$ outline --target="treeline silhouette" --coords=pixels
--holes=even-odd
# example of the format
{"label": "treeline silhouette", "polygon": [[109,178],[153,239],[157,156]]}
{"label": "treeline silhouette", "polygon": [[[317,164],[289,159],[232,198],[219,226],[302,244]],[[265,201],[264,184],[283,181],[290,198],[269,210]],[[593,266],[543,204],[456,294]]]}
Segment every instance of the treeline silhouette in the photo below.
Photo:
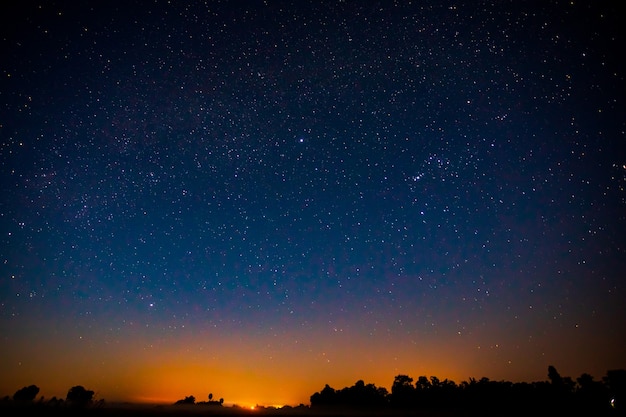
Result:
{"label": "treeline silhouette", "polygon": [[224,402],[223,397],[218,400],[213,400],[213,395],[211,392],[208,396],[208,401],[196,402],[196,398],[192,395],[188,396],[183,399],[179,400],[174,403],[176,405],[195,405],[193,404],[201,405],[222,406]]}
{"label": "treeline silhouette", "polygon": [[472,378],[459,384],[447,379],[441,380],[434,376],[419,376],[415,382],[409,375],[397,375],[394,379],[390,393],[384,388],[358,381],[352,386],[337,390],[327,385],[320,391],[310,396],[311,410],[343,409],[350,409],[442,410],[479,410],[490,411],[505,410],[537,412],[552,411],[560,415],[565,412],[594,414],[603,412],[623,415],[626,411],[626,370],[611,370],[598,382],[590,375],[585,373],[574,380],[570,377],[562,377],[553,366],[548,366],[548,381],[514,383],[506,381],[493,381],[485,377],[478,380]]}
{"label": "treeline silhouette", "polygon": [[[575,379],[561,376],[554,366],[548,366],[547,381],[514,383],[506,381],[493,381],[485,377],[478,380],[472,378],[459,384],[447,379],[441,380],[434,376],[419,376],[416,381],[410,376],[402,374],[395,377],[390,392],[385,388],[359,380],[353,386],[337,389],[327,386],[310,396],[310,408],[300,404],[297,408],[287,407],[280,411],[326,415],[340,415],[344,413],[373,412],[383,414],[413,415],[420,412],[443,411],[445,415],[484,415],[500,414],[515,415],[541,415],[560,416],[587,415],[591,416],[608,415],[626,415],[626,370],[609,370],[606,375],[597,381],[590,375],[586,373]],[[45,411],[46,415],[70,415],[75,412],[104,409],[104,400],[94,401],[94,392],[79,385],[70,388],[65,399],[54,398],[45,401],[43,397],[36,401],[39,389],[35,384],[18,389],[12,397],[7,396],[0,400],[0,416],[35,414],[39,411]],[[173,405],[210,405],[222,409],[224,399],[213,400],[213,394],[208,394],[208,401],[197,402],[193,394],[177,401]],[[270,411],[270,408],[258,407],[259,410]]]}
{"label": "treeline silhouette", "polygon": [[34,385],[30,385],[17,390],[11,399],[8,395],[1,399],[0,402],[4,411],[8,409],[25,409],[27,406],[29,410],[34,410],[35,406],[40,409],[44,407],[49,410],[51,409],[58,410],[79,410],[89,408],[100,408],[104,406],[104,399],[94,400],[95,392],[87,389],[80,385],[74,386],[69,389],[65,399],[55,397],[45,400],[43,396],[37,401],[35,401],[40,390],[38,386]]}

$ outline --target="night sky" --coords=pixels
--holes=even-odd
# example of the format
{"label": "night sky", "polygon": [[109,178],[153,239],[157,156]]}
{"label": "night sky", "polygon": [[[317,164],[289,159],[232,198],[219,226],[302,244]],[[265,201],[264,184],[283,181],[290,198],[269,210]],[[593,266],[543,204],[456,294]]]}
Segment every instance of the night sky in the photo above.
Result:
{"label": "night sky", "polygon": [[626,71],[621,61],[626,44],[618,2],[550,1],[213,1],[131,1],[21,3],[0,9],[0,395],[11,395],[24,385],[37,384],[45,397],[62,397],[75,385],[83,385],[105,400],[172,402],[191,394],[204,401],[210,392],[227,403],[272,405],[305,403],[327,383],[340,389],[360,379],[389,389],[396,374],[435,376],[461,382],[473,377],[512,381],[544,381],[549,364],[573,379],[586,371],[599,380],[609,369],[626,368]]}

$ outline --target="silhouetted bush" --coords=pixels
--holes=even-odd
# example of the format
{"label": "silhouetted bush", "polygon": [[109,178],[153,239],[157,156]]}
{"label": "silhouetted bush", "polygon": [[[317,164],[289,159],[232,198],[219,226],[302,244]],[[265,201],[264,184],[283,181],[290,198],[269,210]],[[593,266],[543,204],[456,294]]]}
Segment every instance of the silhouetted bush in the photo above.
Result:
{"label": "silhouetted bush", "polygon": [[183,399],[176,401],[175,404],[176,405],[195,404],[195,398],[193,395],[189,395],[191,396],[188,396]]}
{"label": "silhouetted bush", "polygon": [[88,390],[83,387],[79,385],[71,388],[68,392],[66,397],[66,401],[70,406],[80,408],[85,407],[91,404],[93,400],[94,391]]}
{"label": "silhouetted bush", "polygon": [[46,402],[46,405],[50,407],[60,407],[64,405],[66,403],[65,402],[61,397],[60,399],[55,396],[54,395],[51,399]]}
{"label": "silhouetted bush", "polygon": [[20,403],[28,403],[33,402],[40,390],[36,385],[30,385],[30,386],[22,388],[15,392],[13,396],[13,401]]}

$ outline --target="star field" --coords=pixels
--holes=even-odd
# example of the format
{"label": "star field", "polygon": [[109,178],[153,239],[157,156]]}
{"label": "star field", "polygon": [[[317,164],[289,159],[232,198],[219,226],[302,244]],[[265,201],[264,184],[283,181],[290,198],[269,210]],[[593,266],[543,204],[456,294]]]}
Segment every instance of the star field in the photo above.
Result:
{"label": "star field", "polygon": [[[387,387],[397,373],[429,374],[461,380],[485,375],[495,379],[544,380],[548,363],[575,377],[586,371],[600,378],[607,369],[624,367],[626,168],[623,47],[624,34],[613,6],[561,1],[545,4],[508,2],[192,2],[146,2],[34,3],[2,8],[0,76],[0,164],[2,171],[0,210],[0,316],[3,344],[1,389],[8,395],[23,385],[38,383],[44,395],[61,395],[75,381],[101,391],[104,398],[171,401],[210,386],[228,401],[272,404],[304,402],[325,383],[350,385],[359,378]],[[77,364],[69,375],[57,373],[63,360]]]}

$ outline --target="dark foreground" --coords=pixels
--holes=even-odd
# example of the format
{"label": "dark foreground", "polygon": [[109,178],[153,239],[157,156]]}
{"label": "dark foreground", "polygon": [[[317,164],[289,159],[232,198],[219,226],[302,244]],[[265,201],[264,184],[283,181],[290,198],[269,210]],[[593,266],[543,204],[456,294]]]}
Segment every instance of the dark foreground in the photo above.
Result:
{"label": "dark foreground", "polygon": [[20,406],[12,404],[5,404],[0,406],[0,416],[6,417],[29,416],[38,417],[173,417],[194,417],[198,416],[215,417],[251,417],[255,416],[280,417],[382,417],[492,417],[500,416],[523,417],[537,416],[556,417],[590,416],[609,417],[625,415],[616,410],[608,408],[603,410],[588,410],[566,407],[559,410],[539,409],[535,410],[493,409],[471,410],[456,409],[414,410],[381,409],[377,410],[325,409],[312,409],[308,407],[284,408],[280,409],[272,408],[261,408],[253,410],[234,407],[168,406],[143,405],[135,404],[106,404],[99,407],[76,408],[66,407],[53,407],[45,405],[35,404]]}

